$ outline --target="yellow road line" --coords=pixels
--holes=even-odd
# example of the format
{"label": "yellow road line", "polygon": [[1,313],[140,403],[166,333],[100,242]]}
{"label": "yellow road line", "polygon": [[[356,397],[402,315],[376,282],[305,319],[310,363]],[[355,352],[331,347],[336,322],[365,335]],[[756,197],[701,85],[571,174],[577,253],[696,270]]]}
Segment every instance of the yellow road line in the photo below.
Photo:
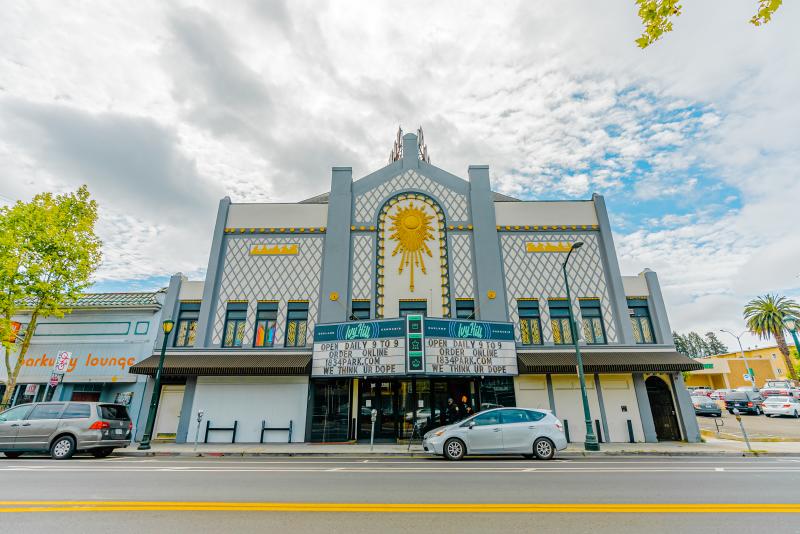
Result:
{"label": "yellow road line", "polygon": [[333,512],[356,513],[710,513],[721,514],[742,513],[753,514],[800,513],[800,504],[783,504],[689,503],[685,504],[633,503],[629,504],[601,503],[548,503],[532,504],[472,503],[467,504],[393,503],[313,503],[251,502],[190,502],[128,501],[0,501],[0,513],[43,512],[149,511],[250,511],[273,512]]}

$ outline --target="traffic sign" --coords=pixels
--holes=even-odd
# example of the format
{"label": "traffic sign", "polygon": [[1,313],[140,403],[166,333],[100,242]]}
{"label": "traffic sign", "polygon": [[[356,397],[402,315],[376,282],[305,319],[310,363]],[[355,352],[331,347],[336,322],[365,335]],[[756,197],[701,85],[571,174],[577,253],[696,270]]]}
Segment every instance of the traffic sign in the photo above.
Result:
{"label": "traffic sign", "polygon": [[49,381],[49,385],[50,387],[54,387],[58,385],[61,381],[63,374],[59,374],[54,372],[55,373],[52,373]]}
{"label": "traffic sign", "polygon": [[65,374],[71,360],[72,354],[71,352],[63,351],[58,353],[54,366],[53,373],[61,374]]}
{"label": "traffic sign", "polygon": [[743,380],[750,382],[753,382],[753,379],[751,375],[747,373],[743,374]]}

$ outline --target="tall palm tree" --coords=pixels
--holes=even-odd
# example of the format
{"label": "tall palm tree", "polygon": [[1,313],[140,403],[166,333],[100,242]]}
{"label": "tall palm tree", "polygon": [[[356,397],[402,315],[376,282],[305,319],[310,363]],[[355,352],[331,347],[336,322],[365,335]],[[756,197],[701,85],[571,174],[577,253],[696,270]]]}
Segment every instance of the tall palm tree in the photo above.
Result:
{"label": "tall palm tree", "polygon": [[780,351],[783,355],[788,372],[792,379],[798,380],[784,336],[784,325],[783,321],[786,316],[792,316],[800,318],[800,306],[795,301],[775,295],[768,294],[751,300],[744,308],[744,317],[747,326],[751,332],[757,335],[762,339],[767,339],[771,336],[775,338]]}

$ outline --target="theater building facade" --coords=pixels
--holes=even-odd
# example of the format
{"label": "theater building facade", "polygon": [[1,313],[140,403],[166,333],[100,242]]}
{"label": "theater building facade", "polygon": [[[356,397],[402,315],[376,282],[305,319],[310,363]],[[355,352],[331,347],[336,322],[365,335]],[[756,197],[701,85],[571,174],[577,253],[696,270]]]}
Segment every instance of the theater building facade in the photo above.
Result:
{"label": "theater building facade", "polygon": [[[375,440],[409,440],[415,427],[423,431],[495,405],[551,409],[567,425],[570,441],[583,441],[585,431],[573,340],[576,335],[583,353],[592,420],[603,442],[676,440],[699,441],[699,430],[681,372],[697,368],[694,362],[676,353],[656,272],[624,277],[620,272],[604,200],[599,194],[582,201],[522,201],[491,191],[487,166],[470,166],[464,179],[430,164],[415,134],[406,134],[390,165],[354,181],[351,168],[333,167],[329,192],[295,204],[235,204],[225,197],[219,206],[205,281],[190,281],[179,274],[171,277],[163,312],[177,323],[168,340],[159,418],[166,428],[173,426],[177,441],[252,442],[287,441],[290,426],[292,441],[339,442],[369,439],[375,413]],[[132,367],[131,372],[153,376],[157,363],[156,354]],[[569,260],[568,271],[572,302],[567,302],[562,265],[569,250],[580,241]],[[167,395],[174,415],[161,415]],[[570,328],[569,305],[578,328]]]}

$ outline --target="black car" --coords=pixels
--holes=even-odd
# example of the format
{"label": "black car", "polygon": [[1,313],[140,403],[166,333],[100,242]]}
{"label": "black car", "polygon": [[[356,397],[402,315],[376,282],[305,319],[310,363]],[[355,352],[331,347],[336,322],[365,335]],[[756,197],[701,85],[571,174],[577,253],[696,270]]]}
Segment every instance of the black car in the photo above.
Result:
{"label": "black car", "polygon": [[700,395],[693,395],[691,398],[696,415],[704,415],[717,417],[721,417],[721,409],[717,403],[708,396]]}
{"label": "black car", "polygon": [[764,397],[757,391],[735,391],[727,394],[725,401],[726,408],[732,415],[734,409],[738,409],[740,413],[749,413],[759,415],[763,413],[762,405],[764,401]]}

